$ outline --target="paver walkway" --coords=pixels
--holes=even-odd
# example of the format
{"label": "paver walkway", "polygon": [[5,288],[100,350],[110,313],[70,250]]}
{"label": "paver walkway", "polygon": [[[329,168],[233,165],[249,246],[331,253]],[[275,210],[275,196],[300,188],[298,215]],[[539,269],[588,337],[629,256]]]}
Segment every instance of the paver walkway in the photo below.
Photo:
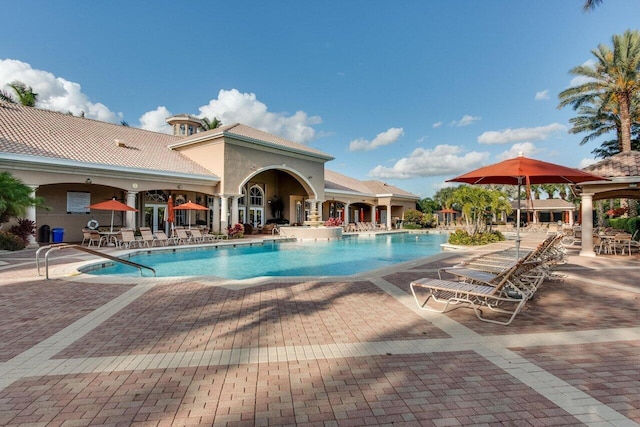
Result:
{"label": "paver walkway", "polygon": [[[127,283],[110,283],[90,279],[61,277],[59,268],[48,282],[36,275],[33,252],[1,253],[0,261],[0,425],[316,425],[320,426],[417,425],[545,425],[640,426],[640,273],[638,256],[579,258],[573,250],[568,263],[557,269],[567,277],[561,282],[546,281],[510,327],[479,322],[469,309],[459,309],[444,315],[419,311],[407,289],[411,279],[435,275],[438,267],[448,265],[469,255],[453,253],[355,277],[332,279],[280,279],[250,286],[191,279],[132,279]],[[60,266],[87,259],[86,255],[64,254],[52,261]],[[535,245],[536,235],[528,243]]]}

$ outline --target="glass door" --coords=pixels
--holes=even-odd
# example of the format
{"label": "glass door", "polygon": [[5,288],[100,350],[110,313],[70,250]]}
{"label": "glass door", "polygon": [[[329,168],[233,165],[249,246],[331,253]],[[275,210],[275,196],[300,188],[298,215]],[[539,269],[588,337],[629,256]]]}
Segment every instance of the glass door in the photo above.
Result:
{"label": "glass door", "polygon": [[166,205],[162,204],[145,204],[144,226],[149,227],[154,231],[162,230],[164,226],[164,217]]}
{"label": "glass door", "polygon": [[249,207],[249,223],[255,227],[258,227],[263,225],[264,208],[253,207]]}

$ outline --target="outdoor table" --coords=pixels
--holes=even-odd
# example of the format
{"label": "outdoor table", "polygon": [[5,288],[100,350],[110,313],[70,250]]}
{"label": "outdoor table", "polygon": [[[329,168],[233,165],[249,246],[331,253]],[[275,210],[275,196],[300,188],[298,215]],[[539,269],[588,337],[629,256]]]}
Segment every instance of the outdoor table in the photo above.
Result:
{"label": "outdoor table", "polygon": [[117,246],[117,239],[116,237],[119,233],[119,231],[99,231],[99,234],[104,237],[105,237],[107,247],[108,246]]}

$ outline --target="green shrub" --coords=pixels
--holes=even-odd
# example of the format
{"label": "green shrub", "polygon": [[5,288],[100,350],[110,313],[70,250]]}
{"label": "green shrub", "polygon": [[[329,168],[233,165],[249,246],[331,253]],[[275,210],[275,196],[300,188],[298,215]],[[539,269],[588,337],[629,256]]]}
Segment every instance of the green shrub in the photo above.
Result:
{"label": "green shrub", "polygon": [[402,224],[402,228],[405,229],[413,230],[417,229],[421,229],[423,227],[419,224],[403,222]]}
{"label": "green shrub", "polygon": [[27,246],[20,237],[8,232],[0,231],[0,250],[18,251],[23,249]]}
{"label": "green shrub", "polygon": [[499,231],[495,231],[482,233],[478,233],[471,235],[463,230],[457,230],[449,236],[449,244],[468,246],[484,245],[505,240],[505,237]]}
{"label": "green shrub", "polygon": [[623,230],[633,235],[636,230],[640,228],[640,217],[632,217],[630,218],[611,218],[607,221],[609,225],[614,228],[619,230]]}
{"label": "green shrub", "polygon": [[12,226],[9,230],[10,233],[13,234],[22,240],[25,246],[29,243],[29,236],[35,236],[36,230],[36,223],[29,219],[23,218],[19,218],[17,224]]}

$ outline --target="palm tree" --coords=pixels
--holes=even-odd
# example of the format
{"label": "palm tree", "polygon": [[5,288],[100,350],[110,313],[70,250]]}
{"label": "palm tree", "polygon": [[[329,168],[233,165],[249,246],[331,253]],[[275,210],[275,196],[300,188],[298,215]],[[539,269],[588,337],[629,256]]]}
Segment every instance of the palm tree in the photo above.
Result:
{"label": "palm tree", "polygon": [[[582,105],[578,110],[579,115],[569,120],[573,125],[569,132],[575,134],[585,132],[589,133],[581,140],[580,145],[583,145],[593,140],[610,132],[616,132],[616,139],[612,140],[607,140],[602,143],[600,148],[597,148],[592,151],[596,158],[605,158],[621,152],[622,148],[620,142],[620,131],[621,129],[619,116],[612,112],[613,108],[606,108],[601,105],[601,100],[597,100],[593,105]],[[638,150],[640,131],[640,96],[635,96],[632,101],[630,110],[631,116],[631,146],[632,150]]]}
{"label": "palm tree", "polygon": [[583,10],[586,11],[594,10],[596,6],[600,5],[603,1],[604,0],[585,0],[583,7]]}
{"label": "palm tree", "polygon": [[2,190],[0,193],[0,225],[6,222],[11,218],[20,216],[25,214],[28,207],[33,206],[43,207],[44,199],[40,197],[32,197],[32,189],[20,180],[14,177],[8,171],[4,171],[0,173],[0,187]]}
{"label": "palm tree", "polygon": [[631,151],[631,126],[633,113],[632,108],[633,101],[640,93],[640,32],[628,30],[622,35],[616,35],[612,36],[613,50],[604,44],[591,52],[596,58],[596,64],[592,66],[587,64],[575,67],[569,72],[573,75],[585,78],[585,82],[565,90],[559,94],[560,101],[558,109],[570,105],[576,110],[586,106],[604,110],[596,114],[612,113],[619,117],[619,139],[622,152]]}
{"label": "palm tree", "polygon": [[15,81],[7,85],[12,88],[15,93],[15,97],[3,91],[0,91],[0,100],[7,102],[16,104],[20,104],[24,106],[34,107],[37,101],[38,94],[33,92],[32,88],[19,81]]}
{"label": "palm tree", "polygon": [[204,127],[203,125],[205,131],[215,129],[223,125],[222,124],[222,123],[218,118],[214,117],[210,120],[205,117],[201,119],[204,125]]}

